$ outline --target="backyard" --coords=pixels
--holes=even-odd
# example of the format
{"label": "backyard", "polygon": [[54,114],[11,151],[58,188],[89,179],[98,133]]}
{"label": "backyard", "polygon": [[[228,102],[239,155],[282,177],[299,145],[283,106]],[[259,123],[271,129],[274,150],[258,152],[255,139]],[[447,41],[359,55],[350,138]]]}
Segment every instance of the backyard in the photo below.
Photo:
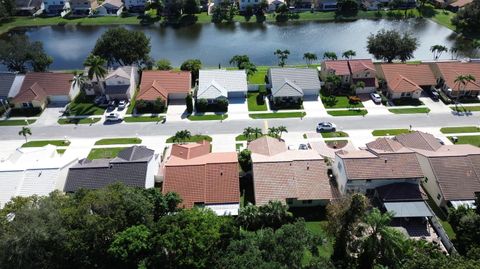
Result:
{"label": "backyard", "polygon": [[267,111],[267,105],[264,98],[261,101],[259,98],[260,93],[258,92],[249,92],[247,95],[248,110],[251,111]]}

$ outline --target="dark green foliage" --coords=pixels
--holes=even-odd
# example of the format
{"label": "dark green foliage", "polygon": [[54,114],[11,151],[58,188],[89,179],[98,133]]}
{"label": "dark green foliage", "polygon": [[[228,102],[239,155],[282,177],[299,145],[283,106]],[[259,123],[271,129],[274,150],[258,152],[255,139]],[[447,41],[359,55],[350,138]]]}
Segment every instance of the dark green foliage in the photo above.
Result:
{"label": "dark green foliage", "polygon": [[106,31],[97,41],[92,53],[101,57],[107,61],[109,65],[119,64],[122,65],[142,65],[147,63],[151,60],[149,55],[151,50],[150,41],[142,31],[130,31],[122,27],[112,28]]}
{"label": "dark green foliage", "polygon": [[202,65],[201,61],[197,59],[189,59],[182,63],[182,64],[180,68],[183,71],[190,71],[192,76],[192,84],[193,86],[198,78],[200,68],[201,70]]}
{"label": "dark green foliage", "polygon": [[42,43],[38,41],[30,42],[29,38],[25,35],[12,35],[6,40],[0,40],[0,63],[6,66],[9,71],[19,72],[24,73],[28,71],[45,72],[53,61],[53,59],[45,53]]}
{"label": "dark green foliage", "polygon": [[266,227],[274,229],[278,229],[283,225],[294,221],[294,217],[288,210],[288,206],[284,205],[278,201],[270,201],[266,204],[258,207],[253,205],[248,205],[240,209],[237,221],[239,225],[246,230],[255,231]]}
{"label": "dark green foliage", "polygon": [[164,113],[166,108],[165,103],[165,101],[159,98],[154,101],[152,101],[138,100],[135,105],[136,113],[139,114],[152,113],[156,114],[160,113]]}
{"label": "dark green foliage", "polygon": [[171,62],[167,59],[159,59],[155,64],[155,68],[158,70],[170,70],[174,68],[171,66]]}
{"label": "dark green foliage", "polygon": [[338,10],[337,12],[342,15],[353,16],[357,14],[359,9],[359,5],[357,1],[353,0],[342,0],[338,2]]}
{"label": "dark green foliage", "polygon": [[232,65],[236,65],[238,69],[243,69],[242,67],[245,63],[249,63],[250,61],[249,57],[246,55],[236,55],[232,57],[229,62]]}
{"label": "dark green foliage", "polygon": [[198,99],[195,106],[197,112],[206,112],[206,111],[208,107],[208,101],[205,99]]}
{"label": "dark green foliage", "polygon": [[386,30],[382,29],[376,34],[372,34],[368,37],[367,46],[369,53],[373,55],[377,59],[386,61],[390,63],[394,60],[397,59],[403,62],[413,58],[413,52],[417,49],[418,45],[418,40],[409,33],[400,34],[400,33],[394,30]]}
{"label": "dark green foliage", "polygon": [[199,10],[200,5],[200,1],[198,0],[184,0],[183,5],[183,12],[186,14],[191,14],[189,15],[195,14],[200,12],[200,8]]}
{"label": "dark green foliage", "polygon": [[226,0],[213,8],[212,17],[212,22],[215,23],[221,23],[224,21],[229,22],[229,23],[233,22],[234,17],[237,13],[237,9],[235,5]]}
{"label": "dark green foliage", "polygon": [[217,105],[219,110],[222,111],[227,111],[229,102],[228,103],[228,99],[224,98],[219,98],[217,101]]}
{"label": "dark green foliage", "polygon": [[16,14],[15,13],[16,4],[14,0],[3,0],[1,1],[0,2],[0,22],[3,20],[12,16]]}
{"label": "dark green foliage", "polygon": [[117,234],[108,251],[113,257],[120,261],[129,268],[135,268],[144,263],[146,258],[149,254],[149,250],[151,249],[151,241],[150,243],[151,231],[144,225],[140,225],[136,226],[132,226],[121,232]]}
{"label": "dark green foliage", "polygon": [[189,93],[186,97],[185,99],[186,103],[186,107],[187,113],[191,114],[193,111],[193,98],[191,94]]}
{"label": "dark green foliage", "polygon": [[458,30],[468,33],[478,33],[480,30],[480,0],[474,0],[472,3],[468,4],[463,8],[460,9],[452,20],[452,24],[456,26]]}
{"label": "dark green foliage", "polygon": [[239,164],[242,169],[242,170],[246,172],[252,170],[251,151],[247,149],[243,149],[238,155],[238,158]]}

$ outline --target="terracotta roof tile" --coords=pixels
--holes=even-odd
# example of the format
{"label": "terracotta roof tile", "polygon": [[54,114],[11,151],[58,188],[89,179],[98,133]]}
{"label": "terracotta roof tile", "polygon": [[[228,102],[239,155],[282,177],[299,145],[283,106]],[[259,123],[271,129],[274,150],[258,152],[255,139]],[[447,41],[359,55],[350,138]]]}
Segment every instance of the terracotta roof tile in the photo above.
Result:
{"label": "terracotta roof tile", "polygon": [[150,100],[155,100],[158,98],[166,99],[165,96],[167,96],[171,93],[189,93],[191,88],[191,76],[190,72],[184,71],[143,71],[140,86],[140,90],[137,96],[137,99]]}
{"label": "terracotta roof tile", "polygon": [[264,136],[248,143],[248,148],[251,152],[268,156],[272,156],[287,151],[286,147],[285,142],[279,139],[270,137],[271,136]]}
{"label": "terracotta roof tile", "polygon": [[466,5],[471,3],[474,1],[472,0],[458,0],[454,2],[449,5],[449,6],[456,7],[460,8],[466,6]]}
{"label": "terracotta roof tile", "polygon": [[370,142],[366,144],[367,148],[375,153],[379,154],[386,153],[401,153],[412,152],[412,151],[404,147],[403,145],[396,141],[390,138],[379,138],[374,141]]}
{"label": "terracotta roof tile", "polygon": [[349,67],[348,62],[347,60],[338,60],[334,61],[326,61],[324,62],[327,69],[334,70],[335,70],[335,75],[341,76],[344,75],[350,75],[350,71]]}
{"label": "terracotta roof tile", "polygon": [[394,139],[404,146],[409,148],[422,149],[427,150],[434,151],[438,150],[442,146],[436,138],[431,134],[418,131],[414,132],[405,134],[397,135]]}
{"label": "terracotta roof tile", "polygon": [[26,74],[20,90],[16,97],[13,100],[14,103],[27,102],[35,100],[44,100],[47,96],[64,95],[69,95],[73,76],[72,74],[64,73],[38,72],[33,72]]}
{"label": "terracotta roof tile", "polygon": [[375,72],[376,72],[375,68],[371,59],[354,59],[352,60],[348,60],[348,65],[349,63],[350,70],[352,73],[356,73],[356,72],[369,70]]}
{"label": "terracotta roof tile", "polygon": [[439,71],[441,76],[445,82],[448,87],[457,92],[461,88],[462,90],[464,86],[459,84],[460,83],[455,83],[455,79],[460,75],[465,75],[469,74],[473,75],[476,79],[476,81],[470,82],[466,85],[466,90],[473,90],[480,91],[480,63],[472,63],[450,62],[446,62],[442,63],[436,63],[436,67],[437,67]]}
{"label": "terracotta roof tile", "polygon": [[381,64],[380,66],[383,72],[386,81],[388,85],[392,90],[396,89],[397,91],[401,91],[401,86],[405,87],[409,90],[411,90],[415,87],[420,86],[427,86],[436,84],[436,80],[430,67],[428,64]]}

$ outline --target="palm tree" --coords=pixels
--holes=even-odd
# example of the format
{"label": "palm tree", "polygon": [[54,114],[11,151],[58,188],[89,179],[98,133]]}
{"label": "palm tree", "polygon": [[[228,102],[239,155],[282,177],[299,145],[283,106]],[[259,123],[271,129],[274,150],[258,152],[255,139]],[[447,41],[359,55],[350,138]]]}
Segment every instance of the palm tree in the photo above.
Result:
{"label": "palm tree", "polygon": [[184,142],[191,138],[191,132],[187,130],[180,130],[182,131],[177,131],[174,137],[174,141],[183,142]]}
{"label": "palm tree", "polygon": [[356,57],[356,52],[352,50],[348,50],[342,53],[342,57],[346,59],[350,59],[354,57],[355,55]]}
{"label": "palm tree", "polygon": [[257,128],[253,128],[253,135],[255,135],[255,138],[259,138],[257,137],[262,135],[262,130],[260,128],[256,127]]}
{"label": "palm tree", "polygon": [[307,66],[310,66],[313,61],[317,60],[317,55],[313,53],[307,52],[308,53],[304,53],[303,59],[306,61]]}
{"label": "palm tree", "polygon": [[292,213],[288,211],[288,206],[283,204],[279,201],[269,201],[268,204],[264,205],[259,208],[259,212],[262,219],[261,222],[264,226],[271,227],[275,229],[279,228],[283,225],[292,221],[293,217]]}
{"label": "palm tree", "polygon": [[31,130],[30,128],[26,127],[22,127],[21,131],[18,134],[22,136],[24,136],[25,140],[25,142],[28,142],[27,137],[27,135],[32,135]]}
{"label": "palm tree", "polygon": [[247,205],[239,209],[237,220],[238,224],[246,230],[255,230],[259,228],[261,226],[259,218],[259,207],[250,204]]}
{"label": "palm tree", "polygon": [[288,54],[289,56],[290,52],[289,50],[283,50],[277,49],[274,53],[275,57],[276,55],[279,61],[278,65],[282,67],[284,67],[286,63],[287,58],[288,60]]}
{"label": "palm tree", "polygon": [[88,77],[91,81],[95,76],[98,84],[101,85],[100,80],[100,79],[105,77],[107,74],[107,70],[105,67],[107,63],[107,61],[99,56],[94,55],[90,54],[87,58],[84,63],[84,66],[88,68]]}
{"label": "palm tree", "polygon": [[328,51],[324,53],[323,56],[324,59],[335,60],[339,59],[338,58],[335,52],[330,52]]}
{"label": "palm tree", "polygon": [[278,138],[278,136],[279,132],[277,127],[272,127],[268,128],[268,135],[272,137]]}
{"label": "palm tree", "polygon": [[256,65],[250,62],[245,62],[241,64],[240,69],[244,69],[246,71],[247,77],[249,77],[253,75],[257,72],[257,68]]}
{"label": "palm tree", "polygon": [[253,133],[253,128],[251,127],[248,127],[244,128],[243,134],[247,140],[248,141],[250,141],[250,138]]}
{"label": "palm tree", "polygon": [[239,69],[242,69],[241,66],[243,63],[250,62],[250,60],[248,56],[246,55],[236,55],[232,57],[229,62],[231,66],[232,65],[236,65]]}
{"label": "palm tree", "polygon": [[434,60],[436,60],[440,57],[443,52],[447,52],[448,50],[448,48],[444,46],[440,45],[434,45],[432,46],[431,46],[430,50],[433,54]]}
{"label": "palm tree", "polygon": [[328,75],[326,78],[325,82],[327,87],[329,90],[330,95],[332,94],[334,89],[336,89],[340,86],[341,82],[341,78],[339,76],[335,75]]}
{"label": "palm tree", "polygon": [[84,75],[83,74],[76,71],[74,72],[74,76],[72,80],[72,86],[75,88],[77,85],[81,91],[82,90],[84,85],[86,81],[86,79]]}
{"label": "palm tree", "polygon": [[452,61],[453,59],[457,59],[458,55],[457,52],[458,54],[458,48],[456,47],[451,47],[449,51],[450,51]]}
{"label": "palm tree", "polygon": [[[460,91],[466,91],[466,87],[468,83],[477,81],[476,80],[476,79],[473,75],[469,74],[465,75],[458,75],[454,81],[457,85],[458,83],[458,91],[456,97],[455,105],[455,109],[458,113],[458,101],[460,97]],[[460,86],[464,85],[463,86],[463,87]]]}
{"label": "palm tree", "polygon": [[281,138],[281,137],[284,132],[287,133],[288,133],[288,131],[286,127],[282,125],[283,126],[279,126],[278,125],[277,130],[279,133],[279,138]]}

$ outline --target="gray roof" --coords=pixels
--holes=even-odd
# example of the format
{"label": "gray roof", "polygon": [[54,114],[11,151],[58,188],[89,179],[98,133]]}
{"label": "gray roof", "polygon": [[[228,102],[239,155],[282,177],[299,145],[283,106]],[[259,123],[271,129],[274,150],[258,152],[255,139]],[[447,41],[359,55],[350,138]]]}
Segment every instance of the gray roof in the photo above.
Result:
{"label": "gray roof", "polygon": [[269,80],[271,84],[272,88],[271,90],[274,97],[291,96],[303,96],[305,90],[320,90],[320,81],[318,77],[318,73],[316,69],[304,68],[271,68],[269,71]]}
{"label": "gray roof", "polygon": [[6,99],[9,95],[11,89],[13,85],[15,78],[16,75],[13,73],[0,73],[0,99]]}
{"label": "gray roof", "polygon": [[233,92],[242,92],[246,93],[248,89],[247,78],[245,70],[234,70],[215,69],[211,70],[199,70],[199,84],[198,89],[196,95],[197,98],[214,99],[221,97],[228,97],[228,93]]}
{"label": "gray roof", "polygon": [[394,213],[394,218],[407,217],[431,217],[433,214],[427,206],[424,201],[417,201],[415,202],[402,202],[384,203],[386,210]]}
{"label": "gray roof", "polygon": [[70,168],[66,181],[64,189],[65,192],[74,192],[81,188],[90,189],[98,189],[116,183],[122,183],[128,186],[145,188],[147,177],[148,164],[154,155],[154,151],[142,146],[133,146],[121,151],[117,157],[113,159],[102,159],[92,160],[82,159],[77,164]]}
{"label": "gray roof", "polygon": [[110,94],[126,94],[128,91],[130,87],[130,85],[107,85],[105,88],[105,94],[109,95]]}

